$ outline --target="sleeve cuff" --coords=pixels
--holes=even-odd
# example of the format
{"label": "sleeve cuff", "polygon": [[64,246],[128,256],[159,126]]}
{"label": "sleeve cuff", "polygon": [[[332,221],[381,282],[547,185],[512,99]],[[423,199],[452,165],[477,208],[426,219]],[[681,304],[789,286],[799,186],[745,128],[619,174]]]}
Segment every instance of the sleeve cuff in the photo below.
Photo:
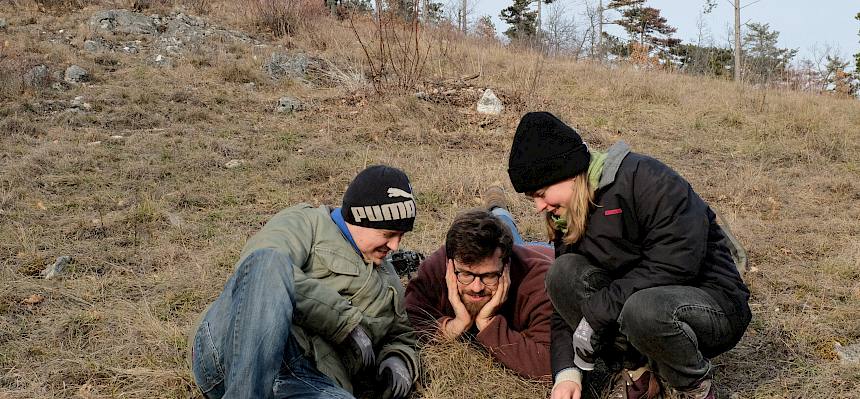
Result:
{"label": "sleeve cuff", "polygon": [[567,368],[562,370],[555,375],[553,388],[562,382],[571,381],[578,383],[581,387],[582,383],[582,374],[580,370],[576,368]]}
{"label": "sleeve cuff", "polygon": [[447,338],[446,333],[446,326],[449,321],[453,320],[453,318],[448,316],[443,316],[438,319],[437,326],[438,329],[437,334],[438,336],[443,338]]}

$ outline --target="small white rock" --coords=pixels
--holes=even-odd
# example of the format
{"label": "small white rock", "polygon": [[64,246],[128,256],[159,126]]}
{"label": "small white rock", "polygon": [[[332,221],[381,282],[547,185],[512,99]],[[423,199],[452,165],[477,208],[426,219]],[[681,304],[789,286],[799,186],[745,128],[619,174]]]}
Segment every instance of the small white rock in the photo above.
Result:
{"label": "small white rock", "polygon": [[181,227],[184,222],[182,218],[180,216],[173,213],[168,213],[167,215],[169,223],[173,226],[176,227]]}
{"label": "small white rock", "polygon": [[224,166],[225,168],[230,169],[236,168],[243,165],[246,161],[242,159],[235,159],[228,161]]}
{"label": "small white rock", "polygon": [[834,348],[841,363],[841,364],[845,365],[856,364],[860,363],[860,344],[855,344],[846,346],[842,346],[839,342],[834,342]]}
{"label": "small white rock", "polygon": [[112,140],[117,141],[124,139],[125,137],[121,135],[114,135],[110,136],[111,141]]}
{"label": "small white rock", "polygon": [[43,270],[41,274],[43,275],[45,280],[51,279],[57,276],[63,272],[65,268],[72,259],[71,256],[61,256],[56,259],[53,265],[48,266],[47,268]]}
{"label": "small white rock", "polygon": [[491,89],[486,89],[478,102],[476,107],[478,114],[500,115],[504,108],[502,103],[500,99],[495,95]]}

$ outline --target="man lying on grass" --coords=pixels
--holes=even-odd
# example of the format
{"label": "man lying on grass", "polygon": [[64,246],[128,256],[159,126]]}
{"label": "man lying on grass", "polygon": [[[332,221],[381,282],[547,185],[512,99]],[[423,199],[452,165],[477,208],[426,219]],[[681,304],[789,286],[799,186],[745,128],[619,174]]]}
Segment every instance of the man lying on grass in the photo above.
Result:
{"label": "man lying on grass", "polygon": [[417,375],[418,361],[415,350],[415,335],[402,308],[403,288],[390,262],[384,259],[389,252],[397,249],[404,233],[412,229],[415,216],[415,203],[407,176],[399,169],[383,166],[372,166],[359,173],[346,191],[341,208],[314,207],[304,204],[285,209],[276,215],[246,243],[233,275],[218,298],[204,313],[193,338],[192,367],[196,382],[206,398],[353,398],[353,383],[369,373],[381,380],[387,397],[402,398],[408,394]]}
{"label": "man lying on grass", "polygon": [[450,340],[465,337],[487,349],[493,357],[522,377],[548,380],[550,373],[550,321],[552,307],[544,288],[544,279],[552,259],[552,249],[545,246],[514,245],[512,233],[501,219],[487,210],[472,210],[457,216],[447,234],[445,245],[425,260],[419,268],[418,275],[407,284],[406,297],[407,313],[417,331],[428,337],[437,336]]}

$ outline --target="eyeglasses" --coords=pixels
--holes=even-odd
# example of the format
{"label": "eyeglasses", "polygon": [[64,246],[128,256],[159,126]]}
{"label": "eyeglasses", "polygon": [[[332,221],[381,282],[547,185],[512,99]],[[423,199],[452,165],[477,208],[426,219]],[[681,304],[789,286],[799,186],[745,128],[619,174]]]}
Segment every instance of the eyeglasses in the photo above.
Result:
{"label": "eyeglasses", "polygon": [[498,284],[503,274],[504,265],[500,271],[496,272],[485,273],[477,274],[466,271],[458,270],[455,264],[454,273],[459,283],[465,285],[469,285],[477,278],[479,278],[482,284],[489,286],[494,286]]}

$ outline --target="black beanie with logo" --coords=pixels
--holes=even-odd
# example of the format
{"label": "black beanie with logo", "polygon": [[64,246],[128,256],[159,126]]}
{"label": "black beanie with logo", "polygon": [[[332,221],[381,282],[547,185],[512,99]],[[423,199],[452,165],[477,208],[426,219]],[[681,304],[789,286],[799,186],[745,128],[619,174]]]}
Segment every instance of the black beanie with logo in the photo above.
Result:
{"label": "black beanie with logo", "polygon": [[343,197],[341,213],[345,221],[350,224],[369,228],[393,230],[404,232],[412,230],[416,214],[416,208],[411,186],[407,175],[399,169],[383,165],[375,165],[367,168],[359,173],[350,184]]}
{"label": "black beanie with logo", "polygon": [[590,162],[590,153],[578,133],[553,115],[547,112],[529,112],[522,117],[516,131],[510,151],[508,173],[514,189],[518,192],[533,192],[579,174],[587,170]]}

